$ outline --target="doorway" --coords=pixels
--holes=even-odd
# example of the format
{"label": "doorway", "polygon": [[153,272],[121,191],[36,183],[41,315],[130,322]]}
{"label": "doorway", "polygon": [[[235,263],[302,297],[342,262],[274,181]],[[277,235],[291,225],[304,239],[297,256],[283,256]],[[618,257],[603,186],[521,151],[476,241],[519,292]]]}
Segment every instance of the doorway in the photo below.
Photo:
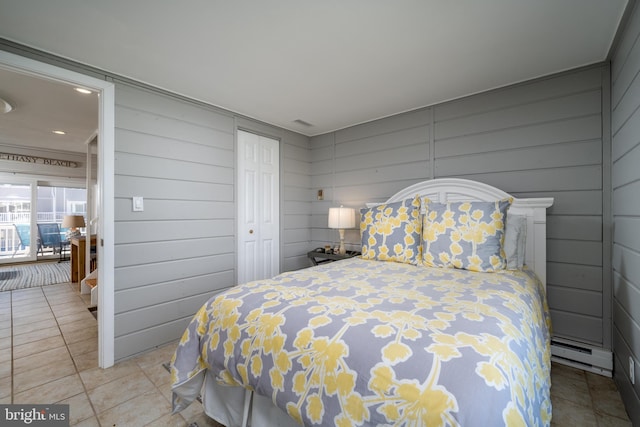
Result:
{"label": "doorway", "polygon": [[237,229],[238,253],[238,283],[244,283],[255,280],[270,278],[279,273],[280,245],[279,207],[280,203],[279,186],[279,140],[242,130],[237,131],[237,141],[238,225]]}
{"label": "doorway", "polygon": [[105,368],[112,366],[114,362],[114,299],[113,288],[114,252],[113,248],[114,224],[114,145],[115,113],[114,84],[65,69],[6,52],[0,50],[0,69],[12,72],[76,86],[95,91],[99,95],[98,140],[98,163],[97,186],[99,195],[97,216],[99,220],[96,225],[99,242],[97,249],[100,265],[98,277],[98,298],[99,302],[98,321],[98,362],[100,367]]}

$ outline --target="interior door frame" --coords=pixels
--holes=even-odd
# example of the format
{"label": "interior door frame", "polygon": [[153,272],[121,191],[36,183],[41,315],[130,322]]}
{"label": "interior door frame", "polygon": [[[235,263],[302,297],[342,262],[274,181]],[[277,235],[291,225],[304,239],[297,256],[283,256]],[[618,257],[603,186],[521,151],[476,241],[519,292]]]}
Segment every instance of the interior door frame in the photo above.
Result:
{"label": "interior door frame", "polygon": [[98,231],[100,238],[97,249],[100,265],[98,272],[98,297],[99,301],[98,320],[98,362],[100,368],[108,368],[114,364],[114,165],[115,133],[115,87],[113,83],[52,65],[0,50],[0,67],[7,70],[63,83],[82,86],[95,91],[99,94],[98,163],[99,212]]}

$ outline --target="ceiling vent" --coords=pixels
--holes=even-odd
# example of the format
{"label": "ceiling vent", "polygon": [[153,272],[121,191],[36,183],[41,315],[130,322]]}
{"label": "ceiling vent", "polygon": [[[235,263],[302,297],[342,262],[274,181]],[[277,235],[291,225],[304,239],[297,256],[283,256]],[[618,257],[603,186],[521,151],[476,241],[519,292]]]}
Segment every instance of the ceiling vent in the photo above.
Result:
{"label": "ceiling vent", "polygon": [[306,127],[312,127],[313,125],[305,121],[300,119],[297,119],[292,122],[302,125]]}

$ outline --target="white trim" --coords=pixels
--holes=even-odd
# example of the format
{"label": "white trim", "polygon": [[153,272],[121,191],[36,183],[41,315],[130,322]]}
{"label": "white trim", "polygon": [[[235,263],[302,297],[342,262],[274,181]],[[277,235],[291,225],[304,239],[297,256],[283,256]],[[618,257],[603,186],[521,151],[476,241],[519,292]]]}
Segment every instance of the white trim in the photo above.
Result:
{"label": "white trim", "polygon": [[530,198],[522,199],[516,198],[501,190],[489,185],[480,182],[457,178],[442,178],[420,182],[401,190],[388,199],[386,203],[399,201],[416,196],[427,197],[435,202],[470,201],[474,200],[483,201],[491,201],[513,197],[513,201],[509,209],[509,213],[527,216],[527,232],[525,252],[525,264],[531,268],[546,288],[546,209],[553,204],[553,198]]}
{"label": "white trim", "polygon": [[115,342],[114,321],[114,235],[115,226],[114,203],[115,125],[115,86],[108,82],[108,86],[102,88],[101,96],[98,144],[98,186],[99,190],[98,233],[101,241],[97,244],[97,253],[99,262],[98,275],[98,294],[99,308],[98,313],[99,335],[99,366],[104,369],[114,365]]}
{"label": "white trim", "polygon": [[115,141],[114,84],[75,72],[0,50],[0,68],[32,76],[85,87],[95,90],[99,93],[99,128],[98,133],[99,149],[99,171],[98,182],[101,187],[99,216],[101,220],[99,226],[99,232],[100,238],[104,245],[98,244],[98,255],[100,260],[99,277],[99,292],[100,310],[98,310],[98,345],[99,367],[106,368],[112,366],[114,362],[114,248],[113,244],[114,234],[114,153]]}

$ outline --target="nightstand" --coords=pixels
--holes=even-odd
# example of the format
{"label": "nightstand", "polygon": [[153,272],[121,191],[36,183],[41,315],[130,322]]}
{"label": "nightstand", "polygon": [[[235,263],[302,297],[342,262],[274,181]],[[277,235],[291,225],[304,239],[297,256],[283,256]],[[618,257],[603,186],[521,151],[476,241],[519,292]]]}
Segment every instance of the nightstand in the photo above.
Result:
{"label": "nightstand", "polygon": [[307,256],[314,266],[321,264],[350,258],[361,255],[361,252],[355,251],[348,251],[343,255],[332,253],[319,252],[314,250],[307,253]]}

